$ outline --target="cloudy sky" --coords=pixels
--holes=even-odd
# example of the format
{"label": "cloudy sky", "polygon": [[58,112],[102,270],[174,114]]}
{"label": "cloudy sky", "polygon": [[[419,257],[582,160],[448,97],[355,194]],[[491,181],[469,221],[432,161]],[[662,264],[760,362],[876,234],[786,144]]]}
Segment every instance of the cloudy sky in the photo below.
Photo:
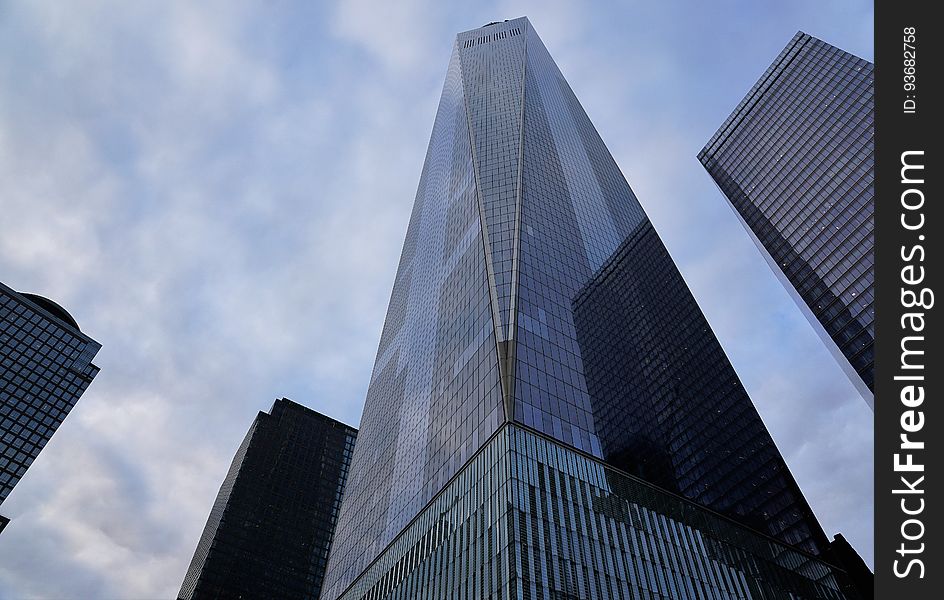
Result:
{"label": "cloudy sky", "polygon": [[785,2],[625,2],[620,6],[563,2],[382,2],[142,2],[0,1],[0,280],[16,289],[39,293],[62,303],[103,347],[96,360],[101,373],[1,509],[12,521],[0,538],[0,598],[174,598],[229,462],[256,412],[283,395],[356,426],[454,35],[494,20],[528,15],[558,63],[666,242],[828,533],[842,531],[872,563],[872,416],[750,242],[694,155],[798,28],[872,60],[872,3],[825,0]]}

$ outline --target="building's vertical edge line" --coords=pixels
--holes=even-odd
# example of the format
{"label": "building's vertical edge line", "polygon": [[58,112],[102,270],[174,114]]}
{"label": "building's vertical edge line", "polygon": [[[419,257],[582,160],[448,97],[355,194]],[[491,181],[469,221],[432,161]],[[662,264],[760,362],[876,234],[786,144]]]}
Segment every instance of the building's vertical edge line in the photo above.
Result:
{"label": "building's vertical edge line", "polygon": [[521,97],[519,119],[519,147],[513,245],[511,290],[509,311],[508,354],[508,369],[504,375],[508,380],[506,387],[508,394],[506,401],[506,414],[509,420],[514,420],[514,409],[517,335],[516,336],[517,314],[517,301],[519,285],[519,271],[520,237],[524,140],[528,36],[530,24],[526,20],[523,33],[522,73],[521,80]]}
{"label": "building's vertical edge line", "polygon": [[[488,234],[488,227],[482,194],[476,148],[474,129],[472,124],[465,84],[465,70],[463,66],[463,58],[458,38],[455,43],[455,50],[459,56],[460,79],[462,86],[462,94],[468,130],[476,196],[480,218],[480,226],[482,237],[489,291],[489,299],[493,322],[493,330],[496,340],[496,353],[506,422],[511,419],[508,410],[507,390],[505,388],[505,373],[507,369],[505,362],[503,349],[505,345],[493,265],[491,247]],[[488,85],[487,70],[488,66],[486,53],[486,73],[485,84]],[[488,110],[487,91],[486,92],[486,111]]]}
{"label": "building's vertical edge line", "polygon": [[[210,551],[217,537],[224,516],[227,512],[231,496],[237,482],[241,475],[246,455],[257,441],[256,435],[265,425],[266,421],[271,415],[261,411],[257,415],[240,445],[232,461],[211,508],[210,514],[198,540],[196,549],[186,572],[178,595],[179,599],[189,600],[193,598],[195,591],[203,578],[203,574]],[[214,521],[214,508],[221,507],[219,511]],[[223,494],[228,482],[231,482],[228,490]]]}
{"label": "building's vertical edge line", "polygon": [[[874,412],[874,392],[868,388],[859,374],[820,320],[813,312],[809,305],[786,275],[783,270],[733,203],[729,201],[725,202],[752,241],[767,264],[772,273],[792,300],[842,371],[870,409]],[[716,181],[715,186],[726,196]]]}

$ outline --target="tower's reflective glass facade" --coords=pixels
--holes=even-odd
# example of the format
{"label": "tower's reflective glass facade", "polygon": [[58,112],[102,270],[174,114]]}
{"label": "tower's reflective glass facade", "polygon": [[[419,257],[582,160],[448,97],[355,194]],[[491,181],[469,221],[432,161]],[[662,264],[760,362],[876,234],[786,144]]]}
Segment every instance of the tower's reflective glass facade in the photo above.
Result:
{"label": "tower's reflective glass facade", "polygon": [[801,32],[794,37],[699,154],[699,158],[728,199],[771,266],[871,407],[873,399],[873,193],[873,64]]}
{"label": "tower's reflective glass facade", "polygon": [[502,599],[593,600],[680,599],[857,598],[845,574],[811,556],[674,495],[610,468],[604,463],[513,423],[502,427],[472,460],[340,597],[344,600],[459,600]]}
{"label": "tower's reflective glass facade", "polygon": [[[325,598],[396,597],[462,598],[513,597],[589,598],[629,597],[643,589],[667,595],[695,571],[666,581],[670,549],[635,544],[627,526],[658,536],[655,523],[641,522],[619,496],[624,485],[649,487],[630,473],[677,493],[658,492],[695,511],[695,500],[716,518],[776,546],[776,557],[788,547],[772,538],[818,553],[827,543],[822,532],[702,313],[605,145],[526,18],[489,25],[457,36],[417,193],[364,410],[325,585]],[[688,569],[721,553],[672,537]],[[544,471],[533,444],[539,444],[564,463]],[[823,565],[807,555],[791,550],[807,564]],[[732,525],[728,516],[763,533]],[[831,580],[825,571],[805,582]]]}
{"label": "tower's reflective glass facade", "polygon": [[259,413],[238,450],[214,504],[179,593],[179,598],[187,600],[235,598],[317,599],[320,595],[341,499],[357,432],[350,427],[286,399],[276,400],[269,413]]}
{"label": "tower's reflective glass facade", "polygon": [[48,299],[30,294],[19,293],[0,283],[0,504],[6,498],[60,425],[100,370],[91,362],[102,346],[80,331],[77,323],[64,309]]}

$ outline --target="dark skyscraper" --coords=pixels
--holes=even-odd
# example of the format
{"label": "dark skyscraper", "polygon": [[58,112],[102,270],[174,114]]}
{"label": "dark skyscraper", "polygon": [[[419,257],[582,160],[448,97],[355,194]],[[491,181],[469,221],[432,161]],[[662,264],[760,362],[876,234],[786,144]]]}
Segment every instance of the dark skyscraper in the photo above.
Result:
{"label": "dark skyscraper", "polygon": [[873,64],[801,32],[794,37],[697,156],[728,199],[769,264],[869,405],[873,405],[873,118]]}
{"label": "dark skyscraper", "polygon": [[91,362],[102,346],[81,332],[73,317],[55,302],[33,294],[19,293],[0,283],[0,505],[3,502],[63,421],[99,371]]}
{"label": "dark skyscraper", "polygon": [[742,597],[793,593],[800,597],[840,598],[835,572],[812,555],[826,547],[825,537],[698,306],[610,154],[528,20],[523,17],[459,34],[454,46],[373,371],[325,585],[325,598],[533,598]]}
{"label": "dark skyscraper", "polygon": [[230,598],[318,599],[321,589],[357,430],[286,399],[276,400],[269,413],[259,413],[236,454],[216,500],[179,593],[181,599]]}

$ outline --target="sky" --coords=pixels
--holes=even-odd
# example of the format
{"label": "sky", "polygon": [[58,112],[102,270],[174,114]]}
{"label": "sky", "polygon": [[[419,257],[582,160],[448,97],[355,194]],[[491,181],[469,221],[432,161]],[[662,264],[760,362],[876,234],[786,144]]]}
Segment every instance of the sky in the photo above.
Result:
{"label": "sky", "polygon": [[257,412],[283,396],[357,426],[389,296],[455,33],[527,14],[613,154],[686,279],[828,535],[841,531],[872,564],[872,414],[766,264],[695,155],[798,29],[872,61],[872,5],[868,2],[822,0],[783,2],[442,2],[419,0],[396,2],[94,1],[0,1],[0,280],[17,290],[39,293],[61,303],[103,347],[96,359],[99,375],[1,508],[12,521],[0,537],[0,598],[142,599],[175,597],[229,462]]}

